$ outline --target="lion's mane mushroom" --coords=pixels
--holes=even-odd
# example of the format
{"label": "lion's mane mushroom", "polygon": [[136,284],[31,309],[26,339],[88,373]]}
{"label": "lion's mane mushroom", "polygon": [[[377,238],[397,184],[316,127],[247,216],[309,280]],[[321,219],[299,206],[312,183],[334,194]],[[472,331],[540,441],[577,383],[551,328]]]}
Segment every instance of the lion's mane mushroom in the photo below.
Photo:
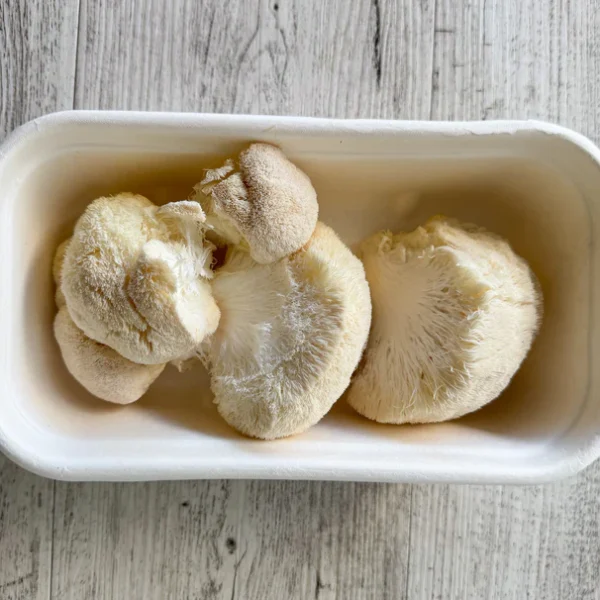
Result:
{"label": "lion's mane mushroom", "polygon": [[440,218],[435,218],[411,233],[378,233],[362,243],[361,254],[373,300],[373,324],[365,355],[348,394],[348,401],[358,412],[371,419],[385,423],[426,423],[452,419],[478,409],[498,396],[506,387],[526,356],[537,332],[541,311],[541,299],[535,279],[526,262],[515,254],[505,241],[481,229]]}
{"label": "lion's mane mushroom", "polygon": [[123,357],[114,350],[87,337],[75,324],[71,318],[65,306],[59,310],[54,323],[54,331],[65,365],[73,377],[94,396],[106,401],[119,404],[129,404],[139,399],[164,369],[165,364],[146,365],[135,363]]}
{"label": "lion's mane mushroom", "polygon": [[141,365],[128,360],[114,350],[87,337],[75,324],[69,314],[60,286],[62,266],[69,239],[60,245],[56,252],[53,264],[53,274],[57,289],[56,302],[59,310],[54,322],[54,331],[65,365],[73,377],[92,394],[106,401],[119,404],[128,404],[137,400],[145,393],[150,385],[162,372],[165,365]]}
{"label": "lion's mane mushroom", "polygon": [[207,358],[211,368],[211,384],[220,413],[230,425],[246,435],[266,439],[280,438],[304,431],[322,418],[347,387],[365,346],[371,319],[371,302],[362,264],[327,226],[319,223],[306,246],[289,257],[267,265],[259,264],[243,250],[231,249],[223,267],[217,271],[213,284],[213,292],[222,315],[219,327],[210,341]]}
{"label": "lion's mane mushroom", "polygon": [[60,290],[64,296],[71,318],[87,337],[112,348],[131,361],[144,364],[160,364],[190,355],[205,337],[213,333],[219,321],[219,311],[212,297],[208,279],[212,276],[211,266],[213,245],[206,241],[203,233],[204,213],[198,203],[188,201],[171,203],[159,208],[141,195],[119,194],[112,197],[99,198],[91,203],[78,221],[65,253]]}
{"label": "lion's mane mushroom", "polygon": [[266,143],[254,143],[241,153],[236,161],[228,159],[222,167],[207,171],[204,180],[195,187],[196,192],[195,199],[200,202],[207,216],[207,225],[214,230],[218,243],[246,247],[255,261],[261,264],[267,264],[283,258],[298,250],[307,243],[315,228],[318,216],[318,207],[316,193],[307,175],[290,162],[279,148]]}

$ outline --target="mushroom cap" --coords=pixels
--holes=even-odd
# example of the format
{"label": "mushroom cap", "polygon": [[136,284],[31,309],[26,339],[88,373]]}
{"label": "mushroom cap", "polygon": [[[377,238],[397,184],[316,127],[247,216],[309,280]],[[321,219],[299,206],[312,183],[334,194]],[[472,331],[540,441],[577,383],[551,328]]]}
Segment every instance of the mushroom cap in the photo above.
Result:
{"label": "mushroom cap", "polygon": [[54,331],[65,365],[74,378],[93,395],[103,400],[118,404],[129,404],[139,399],[164,369],[165,364],[147,365],[138,364],[128,360],[109,347],[94,341],[85,335],[73,322],[66,307],[64,305],[55,317]]}
{"label": "mushroom cap", "polygon": [[56,300],[59,311],[55,318],[54,327],[55,337],[59,345],[64,362],[72,376],[92,394],[104,400],[119,404],[126,404],[136,401],[146,392],[150,384],[160,375],[166,365],[140,365],[126,359],[110,348],[87,337],[75,324],[69,314],[60,288],[65,251],[70,239],[59,245],[53,261],[53,277],[57,287]]}
{"label": "mushroom cap", "polygon": [[351,375],[359,361],[367,339],[371,317],[371,302],[362,264],[327,226],[318,223],[308,245],[292,256],[268,265],[259,265],[245,252],[238,250],[231,251],[225,264],[217,273],[213,285],[213,292],[221,310],[222,318],[208,350],[211,373],[211,384],[219,412],[232,427],[249,436],[266,439],[280,438],[304,431],[322,418],[349,385]]}
{"label": "mushroom cap", "polygon": [[362,242],[361,251],[373,303],[373,324],[365,355],[347,396],[348,402],[362,415],[383,423],[426,423],[453,419],[478,409],[498,396],[506,387],[526,356],[537,332],[541,314],[541,298],[536,280],[526,262],[515,254],[504,240],[480,228],[437,217],[410,233],[381,232]]}
{"label": "mushroom cap", "polygon": [[211,295],[208,280],[213,246],[205,241],[202,230],[204,215],[199,203],[186,201],[169,204],[159,208],[141,195],[120,194],[113,197],[103,197],[92,202],[78,221],[64,257],[61,289],[73,321],[90,338],[112,348],[128,360],[145,364],[159,364],[191,354],[204,338],[215,330],[219,319],[219,311]]}
{"label": "mushroom cap", "polygon": [[253,259],[260,264],[267,264],[283,258],[298,250],[307,243],[315,228],[318,216],[317,196],[308,176],[287,159],[279,148],[266,143],[254,143],[240,154],[236,166],[230,158],[223,167],[207,171],[204,180],[195,188],[198,192],[197,197],[207,214],[207,221],[226,244],[244,244]]}

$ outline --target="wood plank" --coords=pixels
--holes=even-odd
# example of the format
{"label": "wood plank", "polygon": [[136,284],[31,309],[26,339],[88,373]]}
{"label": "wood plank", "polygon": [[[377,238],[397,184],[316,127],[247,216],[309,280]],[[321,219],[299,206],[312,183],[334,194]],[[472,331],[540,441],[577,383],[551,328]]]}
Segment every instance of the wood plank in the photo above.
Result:
{"label": "wood plank", "polygon": [[410,486],[348,483],[264,482],[257,481],[245,484],[243,510],[240,516],[240,562],[237,571],[236,598],[249,599],[313,598],[323,600],[337,598],[348,600],[379,598],[403,599],[406,588],[406,575],[410,497]]}
{"label": "wood plank", "polygon": [[425,119],[429,117],[432,65],[434,0],[411,2],[407,0],[372,0],[368,2],[348,2],[344,0],[321,2],[262,0],[261,20],[260,111],[267,114],[285,114],[345,118],[388,118]]}
{"label": "wood plank", "polygon": [[169,4],[156,0],[138,0],[125,4],[82,0],[77,72],[76,108],[86,108],[230,112],[351,117],[427,118],[430,101],[433,37],[434,0],[417,3],[387,0],[368,3],[350,3],[340,0],[328,3],[257,0],[237,3],[178,1]]}
{"label": "wood plank", "polygon": [[[600,463],[596,463],[574,481],[535,487],[447,486],[414,486],[413,494],[408,596],[412,598],[468,599],[473,598],[599,598],[598,574],[600,570],[600,526],[597,516],[597,501],[600,482]],[[541,118],[570,126],[598,140],[598,97],[600,93],[600,75],[597,65],[600,24],[596,2],[574,3],[559,1],[553,3],[484,1],[466,3],[460,8],[450,0],[438,0],[435,41],[432,119]]]}
{"label": "wood plank", "polygon": [[598,139],[600,85],[597,66],[600,55],[600,14],[594,0],[574,4],[567,0],[511,2],[480,0],[464,3],[461,9],[454,0],[438,0],[434,45],[434,68],[431,118],[436,119],[534,118],[553,121],[576,129],[594,139]]}
{"label": "wood plank", "polygon": [[200,600],[232,597],[236,559],[234,549],[238,510],[234,495],[238,490],[233,483],[216,481],[120,484],[56,484],[56,509],[52,597],[67,600],[128,598],[132,599],[159,600],[166,598],[196,598]]}
{"label": "wood plank", "polygon": [[51,562],[53,499],[53,482],[25,472],[0,454],[0,597],[4,600],[19,600],[23,598],[35,600],[45,600],[49,597]]}
{"label": "wood plank", "polygon": [[12,129],[25,122],[48,112],[72,108],[78,12],[78,0],[3,0],[0,4],[0,139],[4,138]]}
{"label": "wood plank", "polygon": [[82,0],[77,65],[76,108],[101,109],[191,111],[200,112],[256,112],[258,108],[258,69],[260,18],[258,0],[231,2],[184,0],[165,2],[161,0],[135,0],[124,2]]}
{"label": "wood plank", "polygon": [[414,486],[409,577],[409,598],[566,598],[597,599],[600,567],[600,524],[597,517],[597,501],[600,482],[600,465],[595,464],[576,480],[552,485],[517,488],[493,486]]}
{"label": "wood plank", "polygon": [[[44,113],[72,107],[78,6],[77,0],[35,0],[27,1],[3,0],[0,4],[0,141],[17,126]],[[0,454],[0,597],[4,600],[46,600],[49,596],[51,564],[53,500],[53,482],[25,472]]]}
{"label": "wood plank", "polygon": [[298,598],[333,598],[356,599],[378,597],[401,598],[406,588],[410,486],[289,482],[199,482],[131,484],[57,484],[53,598],[66,599],[94,598],[98,600],[119,597],[163,600],[167,592],[171,597],[263,599]]}

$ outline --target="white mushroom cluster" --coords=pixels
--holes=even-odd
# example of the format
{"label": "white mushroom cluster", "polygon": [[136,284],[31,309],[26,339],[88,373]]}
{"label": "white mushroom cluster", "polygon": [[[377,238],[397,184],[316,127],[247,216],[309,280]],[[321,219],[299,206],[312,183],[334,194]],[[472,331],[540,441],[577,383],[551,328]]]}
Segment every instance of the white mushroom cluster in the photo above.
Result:
{"label": "white mushroom cluster", "polygon": [[318,222],[318,206],[315,192],[308,177],[290,162],[278,148],[265,144],[253,144],[235,160],[230,159],[220,168],[208,171],[203,181],[196,186],[197,198],[206,213],[215,243],[228,248],[224,265],[216,271],[212,289],[222,315],[219,326],[204,348],[211,375],[211,385],[219,412],[230,425],[246,435],[264,439],[274,439],[302,432],[320,420],[347,388],[367,340],[371,317],[371,302],[363,266],[330,228]]}
{"label": "white mushroom cluster", "polygon": [[[127,403],[137,400],[170,361],[178,365],[197,354],[211,370],[211,385],[219,411],[229,424],[248,436],[271,439],[300,433],[320,420],[347,388],[366,344],[371,318],[371,302],[363,266],[330,228],[318,222],[317,197],[308,177],[272,145],[256,143],[218,169],[207,170],[192,200],[171,203],[159,208],[142,196],[123,194],[93,201],[76,224],[72,238],[58,249],[54,264],[59,312],[55,321],[55,334],[68,370],[89,392],[110,402]],[[214,269],[213,250],[222,246],[226,261]]]}
{"label": "white mushroom cluster", "polygon": [[533,273],[504,240],[482,229],[437,217],[410,233],[380,232],[363,241],[357,258],[329,227],[318,221],[317,195],[308,177],[272,145],[256,142],[218,168],[208,169],[188,199],[158,207],[143,196],[125,193],[92,201],[78,221],[71,237],[58,248],[53,265],[58,311],[53,328],[67,369],[90,393],[109,402],[128,404],[140,398],[169,363],[179,367],[199,358],[210,371],[211,386],[219,414],[242,434],[261,439],[274,439],[301,433],[319,421],[348,389],[347,400],[362,415],[383,423],[425,423],[457,418],[493,400],[504,390],[528,353],[539,326],[542,301]]}

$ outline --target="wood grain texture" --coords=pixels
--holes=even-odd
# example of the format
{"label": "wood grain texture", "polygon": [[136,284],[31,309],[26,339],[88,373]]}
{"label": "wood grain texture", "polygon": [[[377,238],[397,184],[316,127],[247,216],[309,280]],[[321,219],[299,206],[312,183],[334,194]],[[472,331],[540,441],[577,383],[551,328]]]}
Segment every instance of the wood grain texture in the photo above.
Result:
{"label": "wood grain texture", "polygon": [[258,111],[259,47],[260,16],[258,0],[231,2],[184,0],[165,2],[161,0],[134,0],[127,2],[81,0],[75,103],[76,108],[97,109],[154,110],[245,113]]}
{"label": "wood grain texture", "polygon": [[[0,456],[0,598],[103,600],[225,599],[263,600],[287,598],[348,599],[376,598],[403,599],[600,599],[599,462],[575,480],[544,487],[434,486],[285,482],[191,482],[116,484],[55,484],[26,473]],[[0,0],[0,137],[21,122],[48,111],[68,107],[315,115],[320,116],[456,119],[537,118],[559,121],[600,141],[600,7],[597,1],[405,0],[331,0],[250,0],[246,2],[131,0],[81,0],[78,31],[77,1]]]}
{"label": "wood grain texture", "polygon": [[167,597],[206,600],[217,598],[232,598],[236,557],[231,547],[237,525],[238,508],[232,493],[235,486],[228,482],[196,482],[120,484],[57,484],[54,538],[54,575],[52,585],[52,597],[67,600],[95,599],[162,600]]}
{"label": "wood grain texture", "polygon": [[242,484],[244,500],[238,521],[240,545],[235,598],[275,600],[283,598],[314,598],[319,600],[340,599],[403,598],[406,590],[406,576],[410,498],[410,486],[347,483],[267,482],[256,481]]}
{"label": "wood grain texture", "polygon": [[600,523],[598,519],[598,491],[600,483],[600,468],[596,463],[576,480],[552,485],[531,487],[469,486],[414,486],[411,522],[411,549],[409,571],[408,598],[478,599],[567,598],[594,600],[599,598],[598,575],[600,571]]}
{"label": "wood grain texture", "polygon": [[576,129],[594,139],[598,139],[600,83],[600,15],[598,1],[574,2],[568,0],[508,2],[484,0],[457,3],[452,0],[438,0],[435,22],[434,63],[431,119],[464,119],[533,118],[554,121]]}
{"label": "wood grain texture", "polygon": [[283,482],[180,482],[139,484],[57,484],[54,541],[55,562],[52,597],[66,600],[123,598],[146,600],[162,600],[166,597],[206,600],[220,598],[278,600],[282,598],[357,599],[377,597],[401,598],[405,591],[408,541],[409,486]]}
{"label": "wood grain texture", "polygon": [[24,598],[35,600],[47,600],[51,573],[52,526],[53,502],[53,482],[37,477],[22,470],[0,454],[0,599],[5,600],[20,600]]}
{"label": "wood grain texture", "polygon": [[431,90],[434,0],[424,0],[420,2],[378,0],[354,2],[334,0],[328,2],[261,0],[260,65],[260,111],[269,114],[287,114],[345,118],[428,118]]}
{"label": "wood grain texture", "polygon": [[0,5],[0,139],[17,126],[47,112],[72,108],[75,60],[75,48],[77,32],[78,0],[1,0]]}
{"label": "wood grain texture", "polygon": [[[72,108],[78,0],[1,0],[0,5],[0,141],[18,125],[47,112]],[[0,599],[5,600],[46,600],[50,594],[53,498],[54,483],[23,471],[0,454]]]}
{"label": "wood grain texture", "polygon": [[427,118],[430,104],[433,39],[434,0],[425,0],[420,3],[381,1],[351,3],[341,0],[326,3],[297,1],[199,2],[188,0],[165,3],[158,0],[135,0],[130,3],[82,0],[77,68],[76,108],[203,111],[353,117]]}

